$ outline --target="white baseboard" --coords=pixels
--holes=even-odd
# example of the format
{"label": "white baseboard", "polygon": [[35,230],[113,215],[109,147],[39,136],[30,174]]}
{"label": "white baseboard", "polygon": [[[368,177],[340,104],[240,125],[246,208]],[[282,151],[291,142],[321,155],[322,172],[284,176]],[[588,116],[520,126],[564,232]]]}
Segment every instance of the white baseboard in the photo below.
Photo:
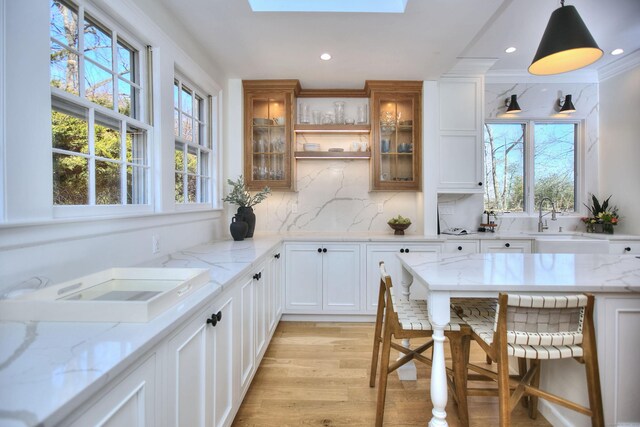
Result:
{"label": "white baseboard", "polygon": [[281,320],[282,321],[291,321],[314,322],[352,322],[361,323],[368,322],[372,323],[375,322],[375,315],[360,315],[356,314],[352,315],[344,314],[283,314]]}

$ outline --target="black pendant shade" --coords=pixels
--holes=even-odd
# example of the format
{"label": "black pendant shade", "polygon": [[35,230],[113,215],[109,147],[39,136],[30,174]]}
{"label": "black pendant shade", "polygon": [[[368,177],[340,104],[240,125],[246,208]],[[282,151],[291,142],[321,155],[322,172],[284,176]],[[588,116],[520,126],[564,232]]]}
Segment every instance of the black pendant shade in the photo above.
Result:
{"label": "black pendant shade", "polygon": [[521,112],[521,109],[517,101],[517,95],[513,94],[512,93],[510,100],[508,98],[505,103],[507,107],[506,113],[516,113]]}
{"label": "black pendant shade", "polygon": [[598,46],[574,6],[564,6],[564,0],[561,7],[552,13],[533,61],[527,70],[533,75],[546,75],[557,74],[575,70],[589,65],[602,57],[603,52]]}
{"label": "black pendant shade", "polygon": [[566,95],[563,103],[562,104],[559,112],[562,113],[572,113],[576,111],[576,109],[572,102],[572,96],[573,95],[570,94]]}

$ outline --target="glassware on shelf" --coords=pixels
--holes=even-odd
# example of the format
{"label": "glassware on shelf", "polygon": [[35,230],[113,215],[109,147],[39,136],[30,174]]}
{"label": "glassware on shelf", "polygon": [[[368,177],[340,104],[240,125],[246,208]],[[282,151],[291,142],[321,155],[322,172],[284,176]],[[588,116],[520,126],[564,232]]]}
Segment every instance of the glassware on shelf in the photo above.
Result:
{"label": "glassware on shelf", "polygon": [[334,101],[335,119],[335,123],[338,124],[345,124],[345,102],[341,101],[336,101],[335,103]]}
{"label": "glassware on shelf", "polygon": [[308,104],[301,103],[300,105],[299,122],[302,124],[309,124],[310,122],[310,108]]}
{"label": "glassware on shelf", "polygon": [[368,114],[367,113],[367,105],[365,104],[357,107],[357,123],[360,124],[366,124],[368,120],[367,119]]}
{"label": "glassware on shelf", "polygon": [[327,125],[334,124],[335,123],[334,114],[335,113],[329,112],[325,112],[322,119],[322,123],[323,125]]}
{"label": "glassware on shelf", "polygon": [[313,120],[313,124],[320,125],[318,124],[322,124],[322,113],[318,110],[313,110],[312,114]]}

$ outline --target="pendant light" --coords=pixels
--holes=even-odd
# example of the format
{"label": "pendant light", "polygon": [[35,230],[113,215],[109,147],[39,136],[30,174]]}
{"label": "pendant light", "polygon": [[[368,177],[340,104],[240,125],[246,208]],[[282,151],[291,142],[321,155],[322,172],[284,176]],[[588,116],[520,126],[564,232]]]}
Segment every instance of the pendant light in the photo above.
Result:
{"label": "pendant light", "polygon": [[564,0],[561,0],[561,6],[552,13],[533,61],[527,70],[533,75],[545,75],[558,74],[578,69],[593,63],[602,57],[603,52],[598,46],[574,6],[564,6]]}

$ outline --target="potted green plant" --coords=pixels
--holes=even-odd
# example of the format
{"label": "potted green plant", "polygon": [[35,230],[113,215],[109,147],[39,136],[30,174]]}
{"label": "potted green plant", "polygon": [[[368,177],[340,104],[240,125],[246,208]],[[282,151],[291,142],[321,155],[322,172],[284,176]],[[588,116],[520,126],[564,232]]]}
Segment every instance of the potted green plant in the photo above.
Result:
{"label": "potted green plant", "polygon": [[611,234],[614,232],[614,226],[618,224],[619,220],[618,212],[618,208],[615,206],[609,209],[609,201],[612,196],[610,196],[601,203],[599,201],[595,195],[592,195],[592,202],[591,206],[585,204],[589,212],[590,216],[581,218],[581,221],[586,224],[587,232],[601,232]]}
{"label": "potted green plant", "polygon": [[[227,179],[227,183],[231,186],[231,190],[229,194],[223,198],[223,201],[237,205],[238,209],[234,218],[236,223],[241,221],[247,223],[248,229],[245,237],[252,237],[255,229],[255,214],[252,207],[263,201],[271,192],[270,188],[266,187],[252,196],[246,186],[243,175],[240,175],[237,180]],[[234,239],[241,240],[237,239],[234,235]]]}

